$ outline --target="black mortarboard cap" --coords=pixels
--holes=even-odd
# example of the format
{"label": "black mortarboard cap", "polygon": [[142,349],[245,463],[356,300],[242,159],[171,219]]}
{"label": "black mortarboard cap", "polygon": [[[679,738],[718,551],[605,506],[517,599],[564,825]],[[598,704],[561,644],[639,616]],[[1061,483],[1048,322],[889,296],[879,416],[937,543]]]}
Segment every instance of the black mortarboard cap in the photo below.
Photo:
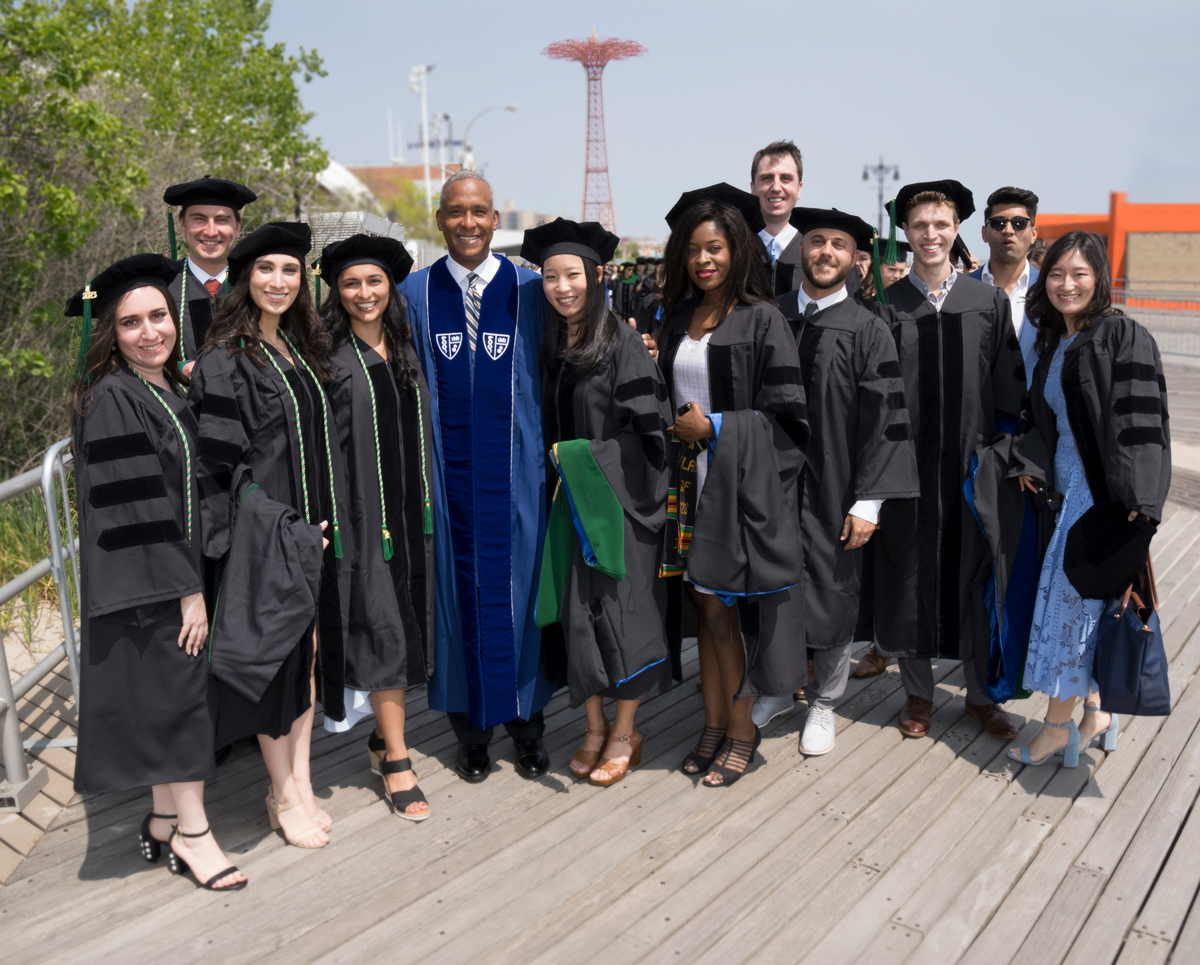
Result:
{"label": "black mortarboard cap", "polygon": [[[558,254],[572,254],[595,261],[599,264],[607,264],[612,258],[620,242],[619,237],[595,222],[579,223],[559,217],[551,222],[526,230],[520,253],[522,259],[542,267],[547,259]],[[642,264],[640,257],[636,263]]]}
{"label": "black mortarboard cap", "polygon": [[668,213],[665,219],[669,227],[674,230],[686,211],[693,206],[705,201],[719,202],[733,207],[742,214],[752,231],[760,231],[764,226],[759,199],[755,195],[723,182],[703,188],[684,192]]}
{"label": "black mortarboard cap", "polygon": [[236,212],[257,199],[257,195],[245,186],[232,181],[207,176],[197,180],[170,186],[164,191],[163,200],[168,205],[186,207],[190,205],[206,204],[230,207]]}
{"label": "black mortarboard cap", "polygon": [[955,204],[959,221],[965,221],[975,210],[972,192],[959,182],[950,178],[936,181],[918,182],[902,186],[895,199],[895,215],[898,223],[906,223],[909,201],[918,194],[929,191],[939,192],[945,195]]}
{"label": "black mortarboard cap", "polygon": [[875,229],[860,218],[851,214],[834,209],[823,209],[799,207],[793,209],[788,221],[803,235],[812,230],[820,228],[830,228],[845,232],[853,237],[858,248],[865,250],[870,248]]}
{"label": "black mortarboard cap", "polygon": [[81,338],[75,377],[77,381],[84,377],[84,363],[91,346],[93,314],[101,313],[117,303],[123,295],[137,288],[152,285],[168,286],[181,271],[178,264],[159,254],[144,253],[131,256],[115,263],[94,277],[78,292],[69,298],[64,307],[66,317],[82,317]]}
{"label": "black mortarboard cap", "polygon": [[242,271],[254,262],[256,258],[272,254],[282,254],[295,257],[303,263],[311,247],[311,231],[308,224],[300,222],[271,222],[261,226],[241,240],[228,257],[228,281],[231,286],[236,283]]}
{"label": "black mortarboard cap", "polygon": [[370,264],[383,269],[389,276],[393,284],[399,284],[409,273],[414,263],[412,257],[401,242],[393,238],[359,233],[324,247],[319,263],[321,276],[332,290],[336,290],[337,278],[343,270],[357,265]]}
{"label": "black mortarboard cap", "polygon": [[1064,573],[1083,599],[1108,599],[1121,596],[1146,568],[1151,541],[1158,525],[1146,516],[1140,514],[1132,521],[1128,520],[1129,511],[1122,503],[1099,503],[1086,510],[1068,530],[1063,562]]}

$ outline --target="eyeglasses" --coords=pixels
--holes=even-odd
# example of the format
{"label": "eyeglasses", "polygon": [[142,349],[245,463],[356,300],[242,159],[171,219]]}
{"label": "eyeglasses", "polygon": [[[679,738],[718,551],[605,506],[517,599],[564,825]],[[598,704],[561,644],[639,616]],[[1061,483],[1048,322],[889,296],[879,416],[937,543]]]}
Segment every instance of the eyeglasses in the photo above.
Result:
{"label": "eyeglasses", "polygon": [[1031,218],[1019,216],[1010,218],[1001,216],[995,216],[987,219],[987,223],[992,230],[997,231],[1002,231],[1010,222],[1015,232],[1019,232],[1025,230],[1032,222]]}

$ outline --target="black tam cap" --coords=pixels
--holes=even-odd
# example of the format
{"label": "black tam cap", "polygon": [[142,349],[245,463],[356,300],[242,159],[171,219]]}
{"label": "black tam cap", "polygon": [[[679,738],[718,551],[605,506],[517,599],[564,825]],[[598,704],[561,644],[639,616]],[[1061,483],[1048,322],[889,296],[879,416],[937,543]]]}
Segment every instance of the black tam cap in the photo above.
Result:
{"label": "black tam cap", "polygon": [[936,181],[911,183],[902,187],[897,195],[895,203],[896,219],[898,223],[906,223],[909,204],[916,195],[925,192],[938,192],[947,196],[954,204],[957,210],[958,219],[963,222],[974,213],[975,209],[972,192],[959,182],[950,178]]}
{"label": "black tam cap", "polygon": [[842,231],[853,237],[859,249],[865,250],[870,248],[875,231],[873,227],[857,216],[834,209],[823,209],[798,207],[793,209],[788,221],[802,234],[820,228],[827,228]]}
{"label": "black tam cap", "polygon": [[281,254],[295,257],[303,263],[311,247],[311,231],[308,224],[300,222],[272,222],[263,225],[242,239],[228,257],[228,279],[231,286],[236,283],[241,273],[259,257],[272,254]]}
{"label": "black tam cap", "polygon": [[[604,264],[611,260],[619,244],[620,238],[596,222],[577,223],[560,217],[553,221],[525,231],[520,258],[542,267],[547,259],[557,254],[572,254]],[[633,265],[630,261],[623,265]]]}
{"label": "black tam cap", "polygon": [[68,317],[79,317],[84,315],[85,301],[91,301],[92,314],[100,314],[117,303],[127,293],[137,288],[152,285],[168,286],[180,272],[180,266],[161,255],[146,253],[131,256],[115,263],[91,279],[87,286],[70,297],[66,303],[64,313]]}
{"label": "black tam cap", "polygon": [[755,195],[723,182],[703,188],[684,192],[666,216],[667,225],[674,230],[687,210],[697,204],[707,201],[722,203],[732,207],[739,211],[753,231],[761,231],[764,225],[759,199]]}
{"label": "black tam cap", "polygon": [[1069,528],[1063,562],[1064,573],[1083,599],[1107,599],[1121,596],[1146,568],[1151,541],[1158,525],[1146,516],[1140,514],[1132,521],[1128,520],[1128,509],[1121,503],[1097,503],[1090,508]]}
{"label": "black tam cap", "polygon": [[164,191],[163,200],[168,205],[186,207],[190,205],[208,204],[228,207],[238,212],[246,205],[257,200],[257,195],[247,187],[231,181],[206,176],[198,180],[170,186]]}
{"label": "black tam cap", "polygon": [[338,242],[325,246],[320,259],[320,277],[334,290],[341,271],[351,267],[367,264],[374,265],[385,271],[393,284],[399,284],[410,272],[414,263],[413,259],[401,242],[393,238],[369,235],[360,233]]}

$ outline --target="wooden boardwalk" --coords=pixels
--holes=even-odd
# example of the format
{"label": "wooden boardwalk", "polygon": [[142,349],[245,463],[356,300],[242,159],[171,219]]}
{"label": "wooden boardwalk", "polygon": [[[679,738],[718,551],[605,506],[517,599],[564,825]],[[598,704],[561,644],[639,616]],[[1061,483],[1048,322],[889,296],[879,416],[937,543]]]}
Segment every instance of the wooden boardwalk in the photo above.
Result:
{"label": "wooden boardwalk", "polygon": [[[443,716],[429,711],[420,692],[410,698],[412,756],[434,816],[419,826],[391,816],[367,768],[366,724],[347,735],[317,734],[313,780],[335,822],[332,845],[315,852],[291,848],[269,830],[262,802],[267,787],[260,758],[249,750],[222,766],[208,796],[213,828],[252,882],[239,894],[209,894],[139,858],[135,838],[148,793],[70,801],[71,750],[39,752],[56,770],[44,811],[57,815],[26,836],[26,856],[0,891],[0,955],[4,962],[413,962],[458,963],[793,962],[1070,963],[1200,961],[1200,912],[1191,913],[1200,879],[1200,817],[1192,811],[1200,788],[1200,571],[1200,511],[1171,504],[1154,546],[1175,709],[1171,717],[1128,720],[1116,752],[1088,751],[1076,770],[1018,765],[964,713],[963,676],[958,663],[941,663],[931,740],[903,740],[894,723],[904,700],[895,666],[878,679],[852,682],[839,708],[836,751],[807,761],[796,750],[801,711],[772,723],[753,769],[733,788],[708,790],[677,769],[702,725],[694,651],[686,656],[684,684],[643,708],[644,765],[609,790],[574,782],[565,766],[582,733],[582,716],[559,694],[546,710],[553,772],[534,783],[515,774],[507,737],[493,747],[494,772],[483,785],[466,785],[452,771],[455,742]],[[22,707],[30,736],[70,733],[71,711],[53,678]],[[1037,696],[1008,706],[1026,722],[1022,741],[1036,730],[1046,699]]]}

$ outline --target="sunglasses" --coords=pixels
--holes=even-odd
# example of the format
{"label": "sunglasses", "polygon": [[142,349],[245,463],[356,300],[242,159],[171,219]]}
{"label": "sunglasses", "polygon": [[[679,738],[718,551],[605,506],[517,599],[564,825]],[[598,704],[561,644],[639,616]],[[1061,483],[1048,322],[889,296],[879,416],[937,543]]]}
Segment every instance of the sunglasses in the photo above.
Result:
{"label": "sunglasses", "polygon": [[1025,230],[1032,222],[1031,218],[1019,216],[1010,218],[1001,216],[995,216],[986,220],[990,228],[995,231],[1002,231],[1010,222],[1015,232],[1019,232]]}

